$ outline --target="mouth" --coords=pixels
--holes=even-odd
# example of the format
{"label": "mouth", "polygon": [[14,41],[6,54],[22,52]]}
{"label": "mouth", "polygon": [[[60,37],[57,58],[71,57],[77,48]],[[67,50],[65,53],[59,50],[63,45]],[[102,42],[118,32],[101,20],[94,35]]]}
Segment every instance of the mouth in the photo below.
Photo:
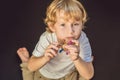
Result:
{"label": "mouth", "polygon": [[70,43],[71,44],[73,39],[74,40],[76,39],[73,37],[67,37],[64,39],[59,41],[60,46],[61,45],[68,44]]}
{"label": "mouth", "polygon": [[68,42],[76,39],[73,37],[68,37],[63,41]]}

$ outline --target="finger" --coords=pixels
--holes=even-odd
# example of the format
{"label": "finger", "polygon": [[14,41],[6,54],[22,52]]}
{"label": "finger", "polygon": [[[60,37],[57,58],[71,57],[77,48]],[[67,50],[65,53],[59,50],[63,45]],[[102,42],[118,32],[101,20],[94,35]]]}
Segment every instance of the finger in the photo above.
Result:
{"label": "finger", "polygon": [[46,53],[45,56],[50,58],[54,58],[54,56],[50,53]]}
{"label": "finger", "polygon": [[53,49],[57,51],[58,49],[58,47],[56,45],[52,44],[48,46],[48,49]]}
{"label": "finger", "polygon": [[70,50],[76,50],[77,49],[76,46],[72,45],[64,45],[63,48]]}
{"label": "finger", "polygon": [[54,42],[52,43],[51,44],[56,46],[60,44],[58,42]]}
{"label": "finger", "polygon": [[74,51],[70,50],[70,55],[77,56],[78,56],[79,53]]}
{"label": "finger", "polygon": [[46,53],[50,53],[54,56],[58,55],[57,54],[56,51],[53,50],[53,49],[50,49],[46,50]]}
{"label": "finger", "polygon": [[73,45],[79,46],[79,41],[77,40],[73,40],[71,41],[75,44]]}
{"label": "finger", "polygon": [[74,46],[70,46],[69,49],[70,50],[74,52],[75,53],[79,53],[79,51],[80,51],[78,47]]}

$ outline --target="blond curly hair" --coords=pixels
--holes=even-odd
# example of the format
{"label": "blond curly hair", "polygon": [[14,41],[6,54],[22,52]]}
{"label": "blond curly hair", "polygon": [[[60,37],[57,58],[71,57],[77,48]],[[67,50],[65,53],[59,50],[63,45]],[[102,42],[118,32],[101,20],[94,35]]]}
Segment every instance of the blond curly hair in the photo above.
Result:
{"label": "blond curly hair", "polygon": [[[80,20],[84,23],[83,24],[87,21],[87,14],[82,4],[77,0],[53,0],[53,1],[48,7],[46,13],[46,17],[44,21],[47,26],[50,24],[54,25],[56,21],[56,13],[62,10],[65,12],[65,17],[66,19],[71,18],[75,19],[76,20]],[[46,30],[50,32],[52,31],[48,28],[50,27],[46,27]]]}

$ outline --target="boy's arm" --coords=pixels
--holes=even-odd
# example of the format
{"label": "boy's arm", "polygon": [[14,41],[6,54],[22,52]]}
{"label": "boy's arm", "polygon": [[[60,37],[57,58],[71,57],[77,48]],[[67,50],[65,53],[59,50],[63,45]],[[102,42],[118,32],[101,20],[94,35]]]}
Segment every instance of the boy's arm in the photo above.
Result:
{"label": "boy's arm", "polygon": [[88,79],[88,80],[92,78],[94,74],[94,70],[92,62],[86,62],[84,61],[79,57],[77,60],[73,61],[77,70],[78,70],[79,74],[86,79]]}
{"label": "boy's arm", "polygon": [[32,56],[31,57],[28,62],[28,69],[31,71],[35,71],[41,68],[42,67],[53,58],[56,56],[57,56],[58,46],[57,48],[58,43],[56,42],[54,42],[49,45],[48,46],[45,51],[43,56],[38,57]]}
{"label": "boy's arm", "polygon": [[50,58],[48,57],[42,56],[38,57],[32,56],[31,57],[28,62],[28,69],[31,71],[35,71],[39,69],[45,65],[46,63],[50,61]]}

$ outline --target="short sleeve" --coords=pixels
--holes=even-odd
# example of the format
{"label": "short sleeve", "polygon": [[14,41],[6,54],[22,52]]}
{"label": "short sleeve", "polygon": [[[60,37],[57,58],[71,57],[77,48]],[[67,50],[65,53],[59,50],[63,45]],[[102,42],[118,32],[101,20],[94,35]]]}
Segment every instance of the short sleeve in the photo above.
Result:
{"label": "short sleeve", "polygon": [[35,49],[34,49],[32,54],[37,57],[42,56],[44,54],[45,50],[49,44],[53,42],[53,41],[57,41],[56,40],[55,34],[51,33],[50,33],[46,31],[46,32],[43,33],[40,38],[36,46],[35,45]]}
{"label": "short sleeve", "polygon": [[85,33],[82,31],[80,38],[80,57],[86,62],[91,62],[92,60],[92,55],[91,57],[92,53],[92,52],[90,44],[88,39]]}

